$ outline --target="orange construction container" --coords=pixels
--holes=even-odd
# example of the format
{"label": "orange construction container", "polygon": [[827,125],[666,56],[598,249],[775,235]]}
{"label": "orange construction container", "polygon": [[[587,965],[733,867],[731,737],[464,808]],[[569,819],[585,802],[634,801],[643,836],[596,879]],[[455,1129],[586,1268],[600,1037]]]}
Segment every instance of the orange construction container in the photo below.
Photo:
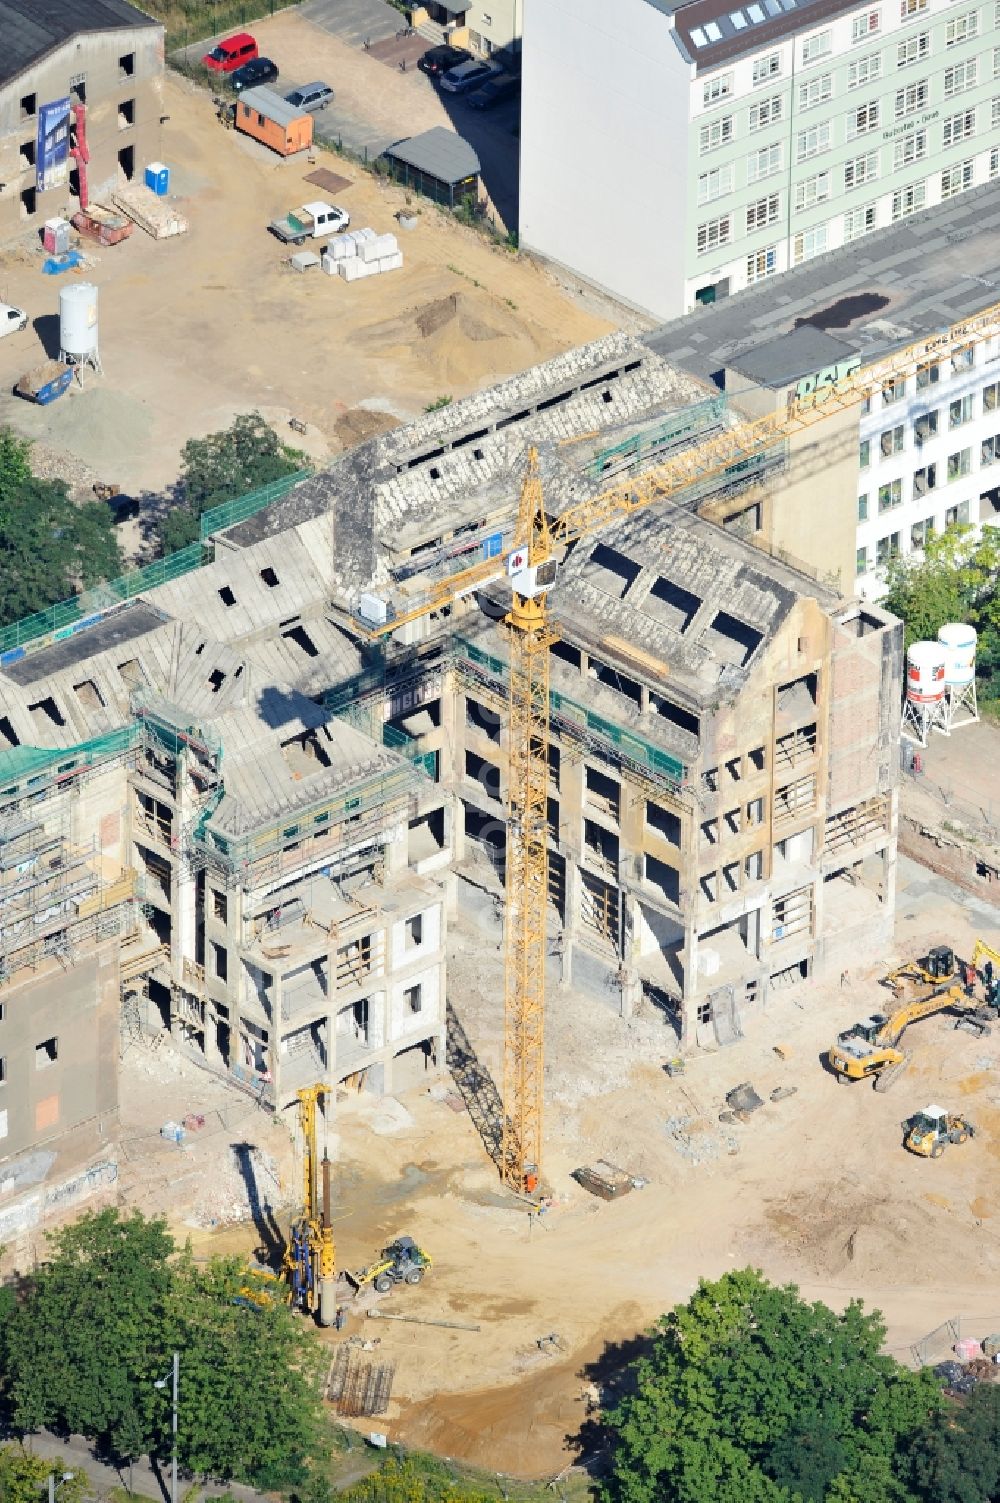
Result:
{"label": "orange construction container", "polygon": [[237,129],[255,138],[284,157],[308,148],[313,143],[313,118],[308,114],[296,109],[270,88],[258,87],[243,92],[236,101],[235,124]]}

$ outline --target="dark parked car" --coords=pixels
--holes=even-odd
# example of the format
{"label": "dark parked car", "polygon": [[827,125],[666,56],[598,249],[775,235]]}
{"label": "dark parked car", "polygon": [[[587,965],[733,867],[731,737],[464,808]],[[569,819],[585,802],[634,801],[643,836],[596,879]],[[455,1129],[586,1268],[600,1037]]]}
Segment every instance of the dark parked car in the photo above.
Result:
{"label": "dark parked car", "polygon": [[483,59],[472,58],[460,64],[441,76],[438,82],[442,91],[457,94],[466,94],[481,87],[489,80],[500,74],[501,70],[497,64]]}
{"label": "dark parked car", "polygon": [[274,82],[279,78],[279,69],[269,58],[259,57],[241,66],[230,75],[229,82],[233,90],[238,93],[249,88]]}
{"label": "dark parked car", "polygon": [[502,75],[489,80],[469,95],[465,102],[470,108],[481,109],[490,109],[519,96],[520,90],[520,79],[507,75]]}
{"label": "dark parked car", "polygon": [[469,61],[473,55],[468,51],[461,48],[445,45],[441,45],[430,49],[422,55],[418,61],[418,68],[436,80],[463,62]]}

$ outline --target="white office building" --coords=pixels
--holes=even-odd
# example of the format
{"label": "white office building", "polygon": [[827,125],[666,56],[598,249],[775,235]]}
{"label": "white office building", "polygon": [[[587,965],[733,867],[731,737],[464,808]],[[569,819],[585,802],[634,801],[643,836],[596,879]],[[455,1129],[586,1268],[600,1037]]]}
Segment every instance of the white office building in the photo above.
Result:
{"label": "white office building", "polygon": [[534,0],[526,9],[523,45],[520,242],[656,317],[671,318],[773,276],[979,186],[1000,175],[1000,0],[881,0],[861,6],[854,0],[698,0],[677,6],[666,0]]}

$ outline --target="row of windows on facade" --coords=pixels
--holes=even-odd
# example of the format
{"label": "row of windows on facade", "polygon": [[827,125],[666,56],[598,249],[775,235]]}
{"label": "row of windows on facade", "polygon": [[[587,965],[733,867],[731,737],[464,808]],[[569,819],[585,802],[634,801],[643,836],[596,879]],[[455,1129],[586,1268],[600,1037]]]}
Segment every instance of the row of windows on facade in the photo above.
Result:
{"label": "row of windows on facade", "polygon": [[[835,220],[796,233],[792,238],[792,260],[797,265],[836,247],[831,235]],[[697,227],[696,244],[698,254],[703,255],[732,243],[736,237],[735,215],[731,212],[704,222]],[[745,232],[749,235],[782,222],[781,193],[773,193],[753,202],[745,208]],[[928,202],[928,179],[896,190],[891,197],[890,222],[896,222],[925,208]],[[940,200],[945,201],[976,186],[976,164],[972,158],[943,170],[940,175]],[[872,202],[847,211],[843,216],[843,242],[848,243],[879,228],[879,202]],[[777,270],[777,246],[771,246],[747,257],[747,277],[750,283]],[[990,181],[1000,176],[1000,146],[991,150],[983,181]],[[818,197],[803,207],[810,207],[824,200]]]}
{"label": "row of windows on facade", "polygon": [[[946,100],[956,97],[1000,75],[1000,50],[999,46],[984,58],[971,57],[943,69],[941,95]],[[845,128],[844,138],[849,141],[884,127],[890,120],[887,98],[876,97],[852,106],[843,117]],[[929,75],[900,86],[893,95],[891,119],[899,123],[927,109],[931,103],[932,85],[935,75]],[[795,161],[801,162],[833,146],[835,118],[829,118],[801,130],[796,134]],[[717,116],[699,128],[699,154],[705,155],[737,140],[737,115],[728,114]],[[747,111],[748,136],[780,124],[786,116],[786,101],[780,93],[761,100]],[[799,86],[799,111],[807,110],[833,98],[833,76],[825,75]],[[747,157],[747,181],[755,180],[753,174],[765,175],[769,159],[762,155],[771,148],[763,148]]]}
{"label": "row of windows on facade", "polygon": [[[909,536],[910,550],[921,550],[935,534],[952,526],[969,524],[970,518],[970,502],[966,500],[946,510],[943,515],[943,528],[935,514],[911,525]],[[868,545],[858,547],[856,555],[856,572],[859,577],[877,568],[884,568],[902,552],[902,532],[897,530],[889,533],[878,539],[873,548]]]}
{"label": "row of windows on facade", "polygon": [[[980,13],[976,8],[947,19],[944,31],[945,48],[950,48],[975,39],[980,35]],[[834,29],[827,28],[801,40],[799,64],[808,68],[835,54]],[[872,8],[856,14],[851,20],[851,46],[864,44],[883,33],[883,14],[881,8]],[[735,75],[731,71],[714,76],[703,83],[703,107],[709,108],[732,97],[735,89]],[[782,72],[782,55],[779,50],[757,56],[752,63],[752,83],[756,87],[779,78]],[[896,44],[896,66],[903,67],[929,53],[931,41],[929,32]],[[901,0],[899,20],[905,23],[927,12],[927,0]],[[994,0],[993,26],[1000,26],[1000,2]],[[730,16],[737,30],[741,29],[736,20],[737,12]]]}
{"label": "row of windows on facade", "polygon": [[[967,107],[948,116],[934,129],[935,141],[927,127],[912,128],[897,139],[891,146],[892,171],[897,172],[926,158],[930,149],[946,150],[983,132],[996,132],[1000,127],[1000,95],[983,105]],[[837,191],[850,191],[877,180],[889,162],[889,152],[876,148],[844,162],[842,184],[836,182],[833,171],[826,170],[795,185],[796,209],[801,211],[829,198]],[[699,206],[717,201],[737,190],[737,162],[730,162],[698,175],[697,198]],[[785,170],[784,142],[778,142],[754,150],[745,159],[745,184],[749,186]],[[798,133],[796,165],[820,154],[832,146],[832,121]],[[874,121],[873,130],[878,122],[877,103]]]}
{"label": "row of windows on facade", "polygon": [[[973,450],[970,446],[949,455],[943,464],[934,461],[913,471],[911,479],[912,498],[915,502],[944,484],[961,480],[973,473]],[[896,508],[904,502],[904,477],[896,477],[879,485],[875,492],[862,492],[858,498],[858,522],[862,523],[870,519],[870,496],[875,496],[879,516]],[[1000,433],[982,441],[980,447],[979,470],[987,469],[1000,462]]]}
{"label": "row of windows on facade", "polygon": [[[87,74],[83,73],[69,77],[68,94],[72,104],[85,104],[87,100]],[[38,92],[31,91],[20,97],[19,104],[19,112],[21,121],[32,119],[36,116],[38,107]],[[118,78],[123,79],[135,77],[135,53],[127,53],[118,58]]]}
{"label": "row of windows on facade", "polygon": [[[946,407],[934,408],[918,414],[913,420],[912,427],[915,447],[920,448],[943,432],[959,429],[980,416],[986,416],[1000,409],[1000,382],[990,382],[979,392],[968,392],[949,401]],[[882,431],[879,435],[865,437],[859,443],[859,469],[868,469],[872,463],[903,453],[906,447],[906,423],[898,423]],[[915,389],[918,394],[930,390],[940,379],[941,365],[938,361],[921,367],[916,374]],[[974,367],[975,346],[967,345],[954,352],[949,361],[950,370],[956,374]],[[907,380],[901,378],[883,389],[881,399],[884,407],[889,407],[904,400],[907,393]],[[869,395],[864,407],[870,412],[872,399]]]}

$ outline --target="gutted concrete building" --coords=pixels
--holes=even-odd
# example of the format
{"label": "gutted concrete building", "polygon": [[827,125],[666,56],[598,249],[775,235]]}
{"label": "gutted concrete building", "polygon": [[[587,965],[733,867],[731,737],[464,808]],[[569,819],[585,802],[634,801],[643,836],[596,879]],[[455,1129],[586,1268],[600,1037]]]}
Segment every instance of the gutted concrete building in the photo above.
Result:
{"label": "gutted concrete building", "polygon": [[81,188],[96,200],[107,190],[140,175],[145,164],[159,157],[164,26],[122,0],[0,0],[0,242],[41,226],[47,218],[72,214],[80,206]]}
{"label": "gutted concrete building", "polygon": [[[551,514],[720,434],[735,420],[724,393],[675,369],[647,344],[615,334],[350,450],[324,473],[208,515],[204,543],[132,582],[0,634],[0,860],[19,892],[18,922],[0,928],[0,1055],[6,1050],[7,1136],[20,1149],[114,1110],[115,999],[122,1047],[165,1029],[195,1059],[282,1112],[306,1083],[384,1092],[422,1081],[444,1064],[448,919],[502,909],[507,779],[508,648],[504,567],[529,448],[539,447],[543,488]],[[822,507],[827,480],[807,451],[790,442],[706,476],[687,492],[580,541],[563,555],[550,603],[558,633],[551,678],[549,925],[554,969],[571,995],[590,991],[626,1015],[645,997],[662,1011],[685,1049],[731,1040],[804,977],[888,942],[893,916],[901,625],[772,545],[760,528],[772,498],[797,485]],[[392,603],[420,602],[446,575],[479,558],[497,558],[497,575],[476,593],[374,641],[358,614],[362,594]],[[102,1061],[95,1100],[61,1076],[69,1038]]]}

